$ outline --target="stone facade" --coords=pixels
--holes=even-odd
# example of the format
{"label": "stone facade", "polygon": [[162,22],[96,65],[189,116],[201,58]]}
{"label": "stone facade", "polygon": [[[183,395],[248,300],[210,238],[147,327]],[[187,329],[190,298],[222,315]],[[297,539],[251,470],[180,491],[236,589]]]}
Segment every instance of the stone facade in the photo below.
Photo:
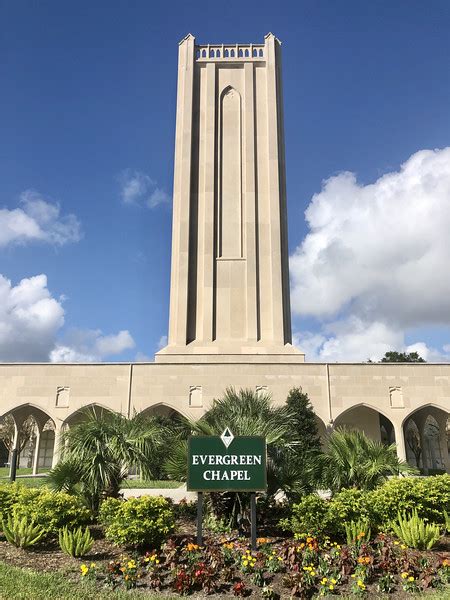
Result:
{"label": "stone facade", "polygon": [[[62,429],[80,419],[80,409],[91,404],[129,416],[143,411],[169,415],[174,411],[198,419],[227,386],[271,392],[275,403],[284,402],[291,387],[300,387],[310,396],[322,435],[335,426],[346,425],[364,430],[371,438],[397,444],[399,456],[425,469],[450,470],[447,436],[447,421],[450,404],[450,364],[326,364],[304,363],[304,355],[291,345],[288,268],[280,42],[269,33],[264,44],[197,46],[191,34],[180,43],[175,160],[170,319],[168,345],[156,355],[155,363],[79,364],[0,364],[0,416],[12,415],[18,427],[30,414],[35,418],[36,432],[31,459],[34,471],[48,466],[49,444],[57,448]],[[414,456],[412,437],[419,439],[423,452]],[[52,464],[59,458],[55,449]]]}

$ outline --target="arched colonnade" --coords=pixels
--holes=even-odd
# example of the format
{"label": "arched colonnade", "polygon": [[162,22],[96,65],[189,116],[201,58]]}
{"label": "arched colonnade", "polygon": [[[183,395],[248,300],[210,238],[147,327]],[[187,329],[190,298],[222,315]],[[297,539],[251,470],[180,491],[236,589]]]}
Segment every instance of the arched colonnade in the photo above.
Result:
{"label": "arched colonnade", "polygon": [[[417,467],[426,475],[445,471],[450,472],[449,440],[450,428],[449,412],[432,404],[423,406],[412,411],[406,415],[401,423],[391,420],[388,415],[376,408],[367,404],[358,404],[343,411],[331,422],[327,424],[316,415],[320,435],[323,440],[327,433],[338,427],[361,429],[371,438],[387,444],[396,444],[399,458]],[[55,423],[54,419],[42,409],[31,404],[25,404],[11,410],[0,417],[0,422],[5,423],[5,416],[9,427],[13,426],[12,437],[12,447],[20,450],[18,462],[19,466],[31,468],[33,474],[48,470],[58,462],[61,432],[79,422],[83,417],[83,410],[90,406],[102,411],[112,411],[106,407],[94,403],[73,412],[62,423]],[[186,416],[169,404],[160,403],[144,409],[143,414],[150,414],[165,417]],[[0,448],[0,458],[5,464],[8,452]],[[20,438],[28,435],[27,441]]]}

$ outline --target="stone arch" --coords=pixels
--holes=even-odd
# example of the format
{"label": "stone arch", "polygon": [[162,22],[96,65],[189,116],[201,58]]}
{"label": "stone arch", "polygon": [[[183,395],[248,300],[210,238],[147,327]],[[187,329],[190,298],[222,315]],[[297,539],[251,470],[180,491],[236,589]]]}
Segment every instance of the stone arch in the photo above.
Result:
{"label": "stone arch", "polygon": [[83,413],[88,410],[93,409],[100,414],[113,414],[118,412],[110,408],[98,403],[94,402],[79,408],[74,411],[69,415],[66,418],[63,422],[62,427],[69,427],[73,425],[83,421]]}
{"label": "stone arch", "polygon": [[[411,411],[404,419],[402,425],[406,441],[408,461],[415,466],[418,466],[425,475],[442,472],[450,472],[450,456],[449,452],[450,442],[449,418],[450,414],[448,408],[441,406],[437,403],[427,403]],[[411,439],[413,431],[415,438]]]}
{"label": "stone arch", "polygon": [[164,402],[162,402],[149,406],[142,410],[139,414],[164,417],[169,419],[181,417],[182,418],[189,419],[189,416],[178,409]]}
{"label": "stone arch", "polygon": [[[44,460],[42,454],[43,448],[42,443],[44,440],[45,452],[53,457],[55,446],[55,437],[54,433],[56,425],[55,420],[45,411],[42,408],[30,403],[26,403],[6,411],[0,418],[0,423],[4,422],[4,419],[11,415],[14,423],[14,434],[13,447],[18,450],[17,459],[17,466],[20,474],[20,469],[24,469],[31,468],[34,475],[38,473],[40,467],[51,467],[51,461]],[[8,452],[7,464],[11,463],[11,456]],[[4,450],[1,455],[5,456]]]}
{"label": "stone arch", "polygon": [[424,410],[425,409],[435,409],[444,413],[448,415],[450,414],[449,408],[445,406],[435,402],[428,402],[421,405],[411,410],[404,418],[401,425],[404,425],[406,421],[414,415],[414,414]]}
{"label": "stone arch", "polygon": [[30,403],[25,403],[9,409],[0,415],[0,419],[1,419],[9,415],[11,415],[17,423],[23,418],[24,419],[31,415],[38,422],[42,422],[42,426],[50,419],[55,422],[53,418],[50,414],[40,407],[34,404]]}
{"label": "stone arch", "polygon": [[341,412],[334,420],[333,427],[346,427],[363,431],[367,436],[376,441],[380,441],[389,444],[396,442],[394,424],[388,416],[383,411],[378,408],[366,403],[359,403]]}

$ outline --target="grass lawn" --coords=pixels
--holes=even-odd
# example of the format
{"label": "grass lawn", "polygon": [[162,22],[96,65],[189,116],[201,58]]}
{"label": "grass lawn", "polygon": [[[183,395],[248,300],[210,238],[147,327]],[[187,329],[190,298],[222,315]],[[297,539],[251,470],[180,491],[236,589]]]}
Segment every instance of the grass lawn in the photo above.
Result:
{"label": "grass lawn", "polygon": [[[91,581],[83,581],[79,584],[72,583],[63,573],[41,573],[25,570],[0,563],[0,600],[7,600],[90,600],[94,599],[103,600],[127,600],[141,598],[154,600],[161,597],[154,594],[138,593],[119,591],[98,590]],[[165,600],[173,600],[173,597],[164,596]]]}
{"label": "grass lawn", "polygon": [[[169,600],[179,599],[181,596],[171,596],[152,593],[101,590],[95,587],[94,583],[88,580],[77,583],[72,582],[62,572],[50,573],[40,573],[11,566],[0,562],[0,600],[93,600],[135,600],[139,599],[154,600],[160,599]],[[410,597],[419,599],[440,600],[449,600],[450,596],[449,589],[422,594],[415,594]],[[371,595],[367,598],[387,599],[396,597],[382,594],[375,596]],[[332,596],[344,600],[354,600],[355,596],[350,597],[342,596]]]}
{"label": "grass lawn", "polygon": [[[31,468],[18,468],[17,471],[17,475],[29,475],[33,472]],[[9,477],[9,467],[1,467],[0,470],[0,478],[7,477]]]}
{"label": "grass lawn", "polygon": [[122,488],[133,488],[137,489],[154,488],[174,489],[179,488],[182,484],[182,482],[175,481],[169,480],[149,480],[131,479],[127,479],[122,482]]}
{"label": "grass lawn", "polygon": [[[177,481],[161,480],[151,480],[127,479],[122,482],[122,488],[149,489],[159,488],[170,489],[175,489],[180,487],[182,483]],[[27,487],[41,487],[46,485],[46,477],[18,477],[17,482]],[[9,468],[0,468],[0,484],[9,482]],[[32,469],[17,469],[17,476],[31,474]]]}

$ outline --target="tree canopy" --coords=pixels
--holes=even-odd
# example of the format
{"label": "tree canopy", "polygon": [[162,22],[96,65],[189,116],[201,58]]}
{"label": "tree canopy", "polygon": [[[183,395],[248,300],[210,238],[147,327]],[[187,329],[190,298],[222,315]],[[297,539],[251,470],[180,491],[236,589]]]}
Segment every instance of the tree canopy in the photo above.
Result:
{"label": "tree canopy", "polygon": [[408,353],[407,352],[387,351],[380,362],[385,363],[396,363],[400,362],[417,363],[422,363],[426,362],[416,351]]}

